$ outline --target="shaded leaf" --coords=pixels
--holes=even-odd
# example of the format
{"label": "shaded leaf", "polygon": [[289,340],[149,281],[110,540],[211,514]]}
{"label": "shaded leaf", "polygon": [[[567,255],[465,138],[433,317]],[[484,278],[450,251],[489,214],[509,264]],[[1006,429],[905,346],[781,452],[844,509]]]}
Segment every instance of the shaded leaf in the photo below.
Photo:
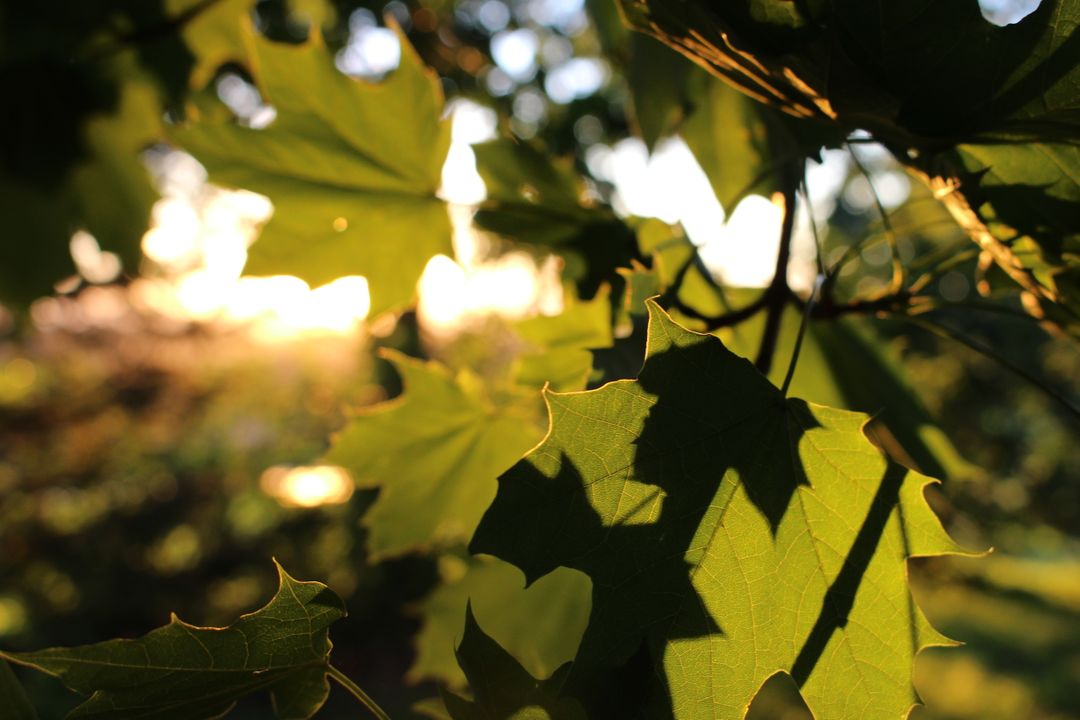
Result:
{"label": "shaded leaf", "polygon": [[999,28],[984,20],[976,2],[885,3],[860,0],[800,4],[773,0],[747,0],[719,5],[696,1],[666,3],[655,0],[620,0],[631,23],[690,56],[751,97],[774,106],[795,117],[830,123],[842,134],[865,128],[926,179],[969,233],[1009,275],[1043,305],[1045,313],[1060,326],[1080,331],[1080,307],[1074,295],[1080,270],[1076,250],[1080,205],[1076,190],[1080,174],[1075,145],[1080,126],[1080,0],[1045,0],[1020,23]]}
{"label": "shaded leaf", "polygon": [[1032,143],[964,144],[958,146],[952,156],[961,179],[961,187],[970,204],[976,209],[994,236],[1008,245],[1021,266],[1033,272],[1068,311],[1061,325],[1073,325],[1076,332],[1080,332],[1080,290],[1074,283],[1080,272],[1080,148],[1072,143]]}
{"label": "shaded leaf", "polygon": [[[878,440],[889,439],[888,453],[895,459],[924,473],[943,478],[953,478],[969,475],[973,469],[962,457],[920,402],[898,356],[885,339],[875,334],[871,322],[850,318],[831,318],[811,321],[806,332],[790,387],[790,394],[819,404],[863,412],[873,416],[870,424],[877,432]],[[783,382],[803,316],[799,308],[790,305],[783,311],[774,362],[768,378],[778,388]],[[763,312],[734,327],[722,329],[716,333],[730,350],[751,360],[758,351],[765,322]],[[757,291],[736,289],[728,292],[741,306],[756,298]]]}
{"label": "shaded leaf", "polygon": [[626,69],[626,76],[631,98],[631,116],[637,133],[645,142],[647,149],[651,152],[660,138],[672,134],[682,118],[687,101],[687,86],[692,76],[704,73],[696,68],[684,57],[654,39],[635,33],[629,39],[629,59]]}
{"label": "shaded leaf", "polygon": [[4,708],[4,717],[8,720],[36,720],[37,716],[18,679],[7,662],[0,660],[0,708]]}
{"label": "shaded leaf", "polygon": [[[23,146],[19,149],[0,148],[0,208],[8,239],[0,245],[0,299],[21,304],[50,292],[56,282],[76,272],[68,245],[75,230],[83,229],[94,235],[103,249],[118,254],[129,270],[137,267],[141,238],[148,224],[150,209],[157,196],[137,153],[161,135],[161,96],[152,81],[138,70],[132,52],[122,52],[103,67],[101,63],[85,68],[77,78],[30,75],[20,82],[37,85],[0,126],[0,144]],[[72,107],[53,109],[54,102],[36,101],[34,95],[59,93]],[[58,112],[71,127],[60,128],[40,116]],[[0,68],[2,74],[31,72],[20,66]],[[112,73],[128,78],[125,82],[111,82]]]}
{"label": "shaded leaf", "polygon": [[383,82],[374,84],[346,77],[336,69],[332,56],[317,33],[298,46],[267,41],[248,22],[244,28],[247,60],[265,100],[275,108],[277,118],[265,129],[246,128],[228,119],[208,118],[174,130],[173,139],[207,166],[211,180],[265,194],[274,202],[274,214],[250,252],[248,271],[258,274],[293,273],[316,285],[347,274],[361,274],[369,280],[373,314],[412,302],[417,281],[428,260],[437,253],[452,254],[449,219],[444,203],[436,197],[450,141],[449,122],[440,119],[444,99],[438,82],[401,35],[401,65]]}
{"label": "shaded leaf", "polygon": [[512,390],[497,404],[491,400],[478,377],[469,373],[453,374],[441,364],[416,360],[394,352],[384,354],[401,376],[405,390],[401,397],[358,411],[335,437],[325,461],[346,468],[361,488],[380,488],[380,494],[364,517],[370,554],[376,558],[399,555],[415,549],[466,543],[495,493],[495,478],[518,459],[541,438],[536,393],[525,389]]}
{"label": "shaded leaf", "polygon": [[482,618],[491,636],[532,676],[545,677],[573,658],[588,620],[590,597],[590,582],[580,572],[560,568],[525,589],[524,576],[512,565],[487,556],[464,558],[448,555],[439,560],[442,583],[417,607],[423,625],[416,639],[417,657],[408,674],[412,680],[436,679],[455,688],[463,687],[466,681],[451,650],[462,637],[467,604]]}
{"label": "shaded leaf", "polygon": [[732,354],[718,340],[681,329],[652,302],[646,363],[637,381],[622,380],[585,393],[546,393],[552,425],[544,442],[499,479],[499,492],[477,530],[470,549],[495,555],[518,565],[532,582],[560,565],[581,570],[593,580],[593,602],[589,625],[567,682],[572,694],[588,686],[590,675],[625,663],[644,641],[670,696],[670,711],[652,710],[655,716],[739,718],[763,682],[777,671],[793,676],[810,708],[822,718],[902,717],[917,700],[910,679],[914,655],[926,645],[946,643],[915,607],[906,583],[906,559],[912,556],[962,552],[948,537],[922,495],[931,479],[888,462],[861,432],[868,417],[785,398],[747,361]]}
{"label": "shaded leaf", "polygon": [[755,102],[726,84],[695,67],[688,83],[689,112],[679,131],[709,179],[722,207],[730,214],[744,197],[750,194],[770,195],[783,189],[785,169],[807,157],[816,156],[822,145],[836,145],[840,138],[830,137],[826,128],[808,123],[795,123],[769,107]]}
{"label": "shaded leaf", "polygon": [[21,97],[0,120],[0,208],[10,240],[0,245],[0,300],[23,304],[50,292],[56,282],[76,272],[68,247],[73,232],[82,229],[93,235],[103,250],[118,254],[130,273],[138,268],[141,238],[148,226],[151,206],[158,197],[138,153],[164,135],[161,118],[166,108],[176,108],[191,85],[204,82],[229,55],[224,38],[234,33],[253,0],[231,0],[208,3],[197,0],[161,0],[136,3],[88,2],[66,7],[61,14],[49,2],[6,6],[0,36],[0,78],[13,96]]}
{"label": "shaded leaf", "polygon": [[541,148],[527,143],[501,139],[473,146],[477,159],[477,168],[487,188],[487,199],[475,216],[474,221],[482,229],[560,256],[565,262],[564,277],[575,282],[582,297],[591,299],[605,282],[610,283],[617,277],[615,270],[626,265],[637,256],[634,234],[608,207],[583,202],[582,182],[569,164],[553,159]]}
{"label": "shaded leaf", "polygon": [[71,713],[68,718],[195,720],[221,717],[239,699],[256,691],[270,691],[279,719],[309,718],[321,707],[329,691],[326,675],[331,644],[327,627],[346,614],[341,600],[322,583],[296,581],[277,565],[280,586],[276,595],[264,608],[244,616],[226,628],[207,628],[190,625],[174,616],[169,624],[135,640],[113,640],[86,646],[1,654],[8,660],[58,677],[71,690],[91,696]]}
{"label": "shaded leaf", "polygon": [[466,609],[465,631],[456,652],[459,664],[469,681],[474,699],[468,700],[450,692],[444,692],[443,699],[452,718],[458,720],[585,720],[586,715],[580,706],[572,699],[558,697],[558,692],[566,666],[546,680],[536,680],[509,654],[484,632],[477,623],[470,606]]}

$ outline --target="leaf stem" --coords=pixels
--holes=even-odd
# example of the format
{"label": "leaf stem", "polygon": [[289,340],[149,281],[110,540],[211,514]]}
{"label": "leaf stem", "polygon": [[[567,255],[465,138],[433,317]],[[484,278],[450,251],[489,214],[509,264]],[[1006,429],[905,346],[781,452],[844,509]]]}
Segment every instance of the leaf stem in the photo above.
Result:
{"label": "leaf stem", "polygon": [[353,681],[334,665],[327,665],[327,675],[333,679],[352,695],[371,712],[371,714],[380,720],[391,720],[386,712],[382,710],[374,700],[369,696]]}
{"label": "leaf stem", "polygon": [[859,158],[857,152],[848,142],[848,151],[854,164],[865,180],[880,216],[886,241],[890,248],[892,264],[892,277],[890,283],[890,290],[895,293],[899,291],[904,287],[906,280],[906,272],[900,257],[897,239],[889,215],[882,202],[870,174]]}
{"label": "leaf stem", "polygon": [[781,395],[785,398],[793,378],[805,333],[814,307],[817,296],[824,284],[825,275],[819,274],[816,279],[805,307],[786,374],[781,387]]}

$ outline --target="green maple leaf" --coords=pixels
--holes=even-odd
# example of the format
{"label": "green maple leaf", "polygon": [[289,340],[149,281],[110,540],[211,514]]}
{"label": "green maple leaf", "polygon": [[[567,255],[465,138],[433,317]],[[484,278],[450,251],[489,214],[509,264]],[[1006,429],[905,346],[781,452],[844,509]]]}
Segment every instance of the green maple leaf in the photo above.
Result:
{"label": "green maple leaf", "polygon": [[283,720],[309,718],[322,706],[330,689],[326,678],[331,643],[328,636],[328,626],[346,615],[342,601],[322,583],[295,581],[278,565],[280,588],[269,604],[224,628],[207,628],[188,625],[174,616],[169,624],[134,640],[121,639],[72,648],[55,648],[23,653],[0,653],[7,660],[56,676],[72,690],[90,696],[67,717],[107,720],[150,718],[157,720],[196,720],[222,717],[239,698],[261,690],[271,692],[277,716]]}
{"label": "green maple leaf", "polygon": [[560,698],[558,693],[569,665],[565,665],[547,680],[537,680],[480,628],[469,605],[466,609],[464,634],[456,652],[459,663],[469,681],[474,697],[468,700],[450,692],[444,692],[443,699],[451,717],[455,720],[585,720],[586,716],[580,705],[571,698]]}
{"label": "green maple leaf", "polygon": [[578,301],[569,299],[562,313],[554,316],[537,316],[514,324],[515,333],[528,345],[515,361],[514,379],[518,384],[540,388],[546,384],[559,391],[584,389],[594,366],[591,350],[609,348],[613,342],[611,303],[608,290],[604,286],[591,301]]}
{"label": "green maple leaf", "polygon": [[207,166],[211,180],[265,194],[274,202],[274,214],[250,252],[248,271],[258,274],[292,273],[316,285],[350,273],[367,277],[372,297],[372,314],[411,302],[417,280],[430,257],[439,253],[452,254],[450,223],[444,203],[436,197],[450,141],[450,123],[440,119],[444,99],[436,76],[426,68],[400,32],[401,65],[379,84],[351,79],[336,70],[332,56],[317,33],[298,46],[267,41],[248,22],[243,29],[247,62],[266,101],[272,104],[278,114],[264,130],[241,126],[232,121],[208,118],[177,129],[172,138]]}
{"label": "green maple leaf", "polygon": [[546,395],[552,424],[544,442],[500,478],[498,495],[477,529],[470,550],[496,555],[522,568],[529,583],[562,565],[583,571],[593,580],[593,612],[567,685],[571,693],[583,693],[593,674],[623,664],[645,643],[670,698],[669,711],[677,718],[740,718],[764,680],[780,671],[793,676],[810,708],[821,718],[904,717],[916,700],[910,679],[915,654],[926,645],[947,643],[915,607],[906,582],[906,559],[912,556],[962,552],[944,531],[922,495],[931,479],[889,462],[861,433],[867,416],[785,398],[745,360],[728,351],[716,338],[686,331],[651,301],[648,347],[640,379],[617,381],[591,392]]}
{"label": "green maple leaf", "polygon": [[399,555],[414,549],[467,542],[495,492],[495,479],[541,438],[538,401],[535,390],[511,389],[498,405],[490,399],[479,378],[466,372],[456,375],[437,363],[420,361],[389,351],[385,355],[401,375],[405,391],[401,397],[357,412],[335,439],[325,461],[347,468],[360,487],[380,488],[380,494],[364,518],[370,553],[376,558]]}

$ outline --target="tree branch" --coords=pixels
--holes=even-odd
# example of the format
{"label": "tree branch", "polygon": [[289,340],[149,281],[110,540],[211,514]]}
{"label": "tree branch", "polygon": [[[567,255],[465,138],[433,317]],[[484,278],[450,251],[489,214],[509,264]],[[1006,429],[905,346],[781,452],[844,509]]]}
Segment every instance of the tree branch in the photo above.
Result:
{"label": "tree branch", "polygon": [[763,374],[767,375],[771,368],[779,334],[784,307],[793,296],[787,281],[787,270],[790,259],[796,209],[796,196],[801,172],[796,172],[790,167],[783,187],[784,205],[784,215],[775,272],[772,280],[762,299],[767,311],[765,327],[757,356],[755,360],[755,366]]}

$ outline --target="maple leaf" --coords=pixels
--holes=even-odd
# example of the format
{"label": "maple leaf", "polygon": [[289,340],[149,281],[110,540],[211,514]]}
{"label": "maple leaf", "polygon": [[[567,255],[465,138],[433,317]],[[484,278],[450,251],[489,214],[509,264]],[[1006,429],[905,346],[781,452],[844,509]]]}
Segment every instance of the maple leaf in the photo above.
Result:
{"label": "maple leaf", "polygon": [[534,390],[512,388],[498,406],[489,398],[477,376],[467,373],[452,374],[445,366],[413,359],[399,353],[384,353],[403,378],[403,396],[357,412],[335,438],[325,461],[348,469],[360,487],[382,489],[365,518],[369,550],[374,558],[398,555],[419,548],[467,542],[495,492],[495,479],[540,439],[539,403]]}
{"label": "maple leaf", "polygon": [[239,698],[258,691],[270,691],[277,716],[283,720],[310,718],[322,705],[330,689],[326,678],[331,647],[327,628],[346,614],[341,600],[322,583],[294,581],[278,564],[279,590],[267,605],[224,628],[196,627],[173,616],[170,623],[135,640],[117,639],[91,645],[16,653],[0,653],[1,658],[54,675],[72,690],[90,696],[67,717],[106,720],[153,718],[157,720],[198,720],[222,717]]}
{"label": "maple leaf", "polygon": [[[271,125],[260,130],[213,116],[175,130],[171,137],[206,165],[213,181],[265,194],[274,202],[274,214],[251,249],[248,271],[258,274],[296,274],[314,285],[351,273],[367,277],[372,297],[371,314],[411,302],[419,276],[429,259],[438,253],[452,254],[450,222],[445,205],[436,195],[450,141],[450,124],[440,118],[444,99],[436,76],[427,69],[399,30],[401,65],[379,84],[358,80],[342,75],[317,32],[301,45],[275,43],[262,36],[247,21],[243,28],[247,62],[264,97],[277,113]],[[407,252],[398,244],[407,238]]]}
{"label": "maple leaf", "polygon": [[867,416],[786,398],[747,361],[728,351],[718,339],[680,328],[651,300],[647,358],[638,380],[618,380],[590,393],[546,393],[552,425],[544,442],[500,478],[498,495],[477,529],[470,550],[496,555],[522,568],[529,583],[562,565],[583,571],[593,580],[593,601],[589,624],[566,685],[570,694],[584,693],[592,674],[626,663],[644,643],[661,678],[674,718],[740,718],[764,681],[780,671],[792,675],[812,711],[822,718],[903,717],[917,701],[910,679],[915,655],[926,645],[947,643],[914,605],[905,578],[908,557],[963,552],[947,535],[923,496],[932,479],[889,462],[862,434]]}

